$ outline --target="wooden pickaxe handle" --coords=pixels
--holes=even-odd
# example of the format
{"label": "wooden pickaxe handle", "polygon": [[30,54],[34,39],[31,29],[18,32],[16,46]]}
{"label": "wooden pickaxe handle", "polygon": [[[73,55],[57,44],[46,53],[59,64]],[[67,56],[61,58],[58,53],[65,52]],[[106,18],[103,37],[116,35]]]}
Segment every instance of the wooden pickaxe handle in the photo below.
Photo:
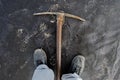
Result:
{"label": "wooden pickaxe handle", "polygon": [[34,13],[34,15],[44,15],[48,14],[53,15],[57,15],[57,33],[56,40],[57,40],[56,44],[57,50],[56,48],[57,56],[57,73],[56,77],[57,75],[56,79],[59,80],[60,80],[61,70],[61,49],[62,35],[62,27],[64,23],[64,18],[65,16],[77,19],[83,21],[85,21],[85,19],[83,19],[77,16],[66,13],[56,12],[42,12],[40,13]]}
{"label": "wooden pickaxe handle", "polygon": [[64,14],[58,14],[57,17],[57,34],[56,38],[57,42],[56,44],[57,50],[56,48],[57,56],[57,71],[56,75],[57,77],[56,76],[57,80],[60,80],[61,70],[61,46],[62,42],[61,44],[62,40],[62,27],[64,23]]}

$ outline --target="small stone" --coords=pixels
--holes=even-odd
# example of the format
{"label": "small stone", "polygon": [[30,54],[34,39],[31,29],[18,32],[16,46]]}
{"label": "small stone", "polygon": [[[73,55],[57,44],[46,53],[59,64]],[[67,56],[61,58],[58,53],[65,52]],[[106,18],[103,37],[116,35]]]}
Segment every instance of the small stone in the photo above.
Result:
{"label": "small stone", "polygon": [[51,23],[55,23],[55,20],[50,20]]}
{"label": "small stone", "polygon": [[52,35],[50,33],[44,33],[45,38],[48,38]]}
{"label": "small stone", "polygon": [[17,35],[18,37],[23,33],[23,29],[18,29],[17,31]]}

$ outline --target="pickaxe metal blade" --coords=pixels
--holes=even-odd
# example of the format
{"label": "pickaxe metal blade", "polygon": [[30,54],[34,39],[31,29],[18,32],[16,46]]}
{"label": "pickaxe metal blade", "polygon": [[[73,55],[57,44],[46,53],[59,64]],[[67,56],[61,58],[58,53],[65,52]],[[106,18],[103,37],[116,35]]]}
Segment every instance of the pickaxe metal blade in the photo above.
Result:
{"label": "pickaxe metal blade", "polygon": [[70,14],[61,12],[42,12],[40,13],[35,13],[32,15],[47,15],[45,14],[54,15],[61,15],[61,14],[67,17],[73,18],[83,21],[85,21],[85,19],[81,18],[81,17]]}

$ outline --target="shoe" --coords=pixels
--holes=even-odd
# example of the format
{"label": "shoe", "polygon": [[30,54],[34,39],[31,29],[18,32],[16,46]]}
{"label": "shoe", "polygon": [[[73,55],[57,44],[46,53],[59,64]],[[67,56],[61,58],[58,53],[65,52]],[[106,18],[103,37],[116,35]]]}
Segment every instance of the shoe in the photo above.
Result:
{"label": "shoe", "polygon": [[34,65],[37,66],[41,64],[46,64],[47,62],[47,57],[45,51],[42,49],[36,49],[34,52],[34,56],[33,54],[34,60]]}
{"label": "shoe", "polygon": [[75,73],[79,75],[79,77],[82,73],[84,69],[85,65],[85,57],[79,55],[75,57],[74,57],[72,61],[70,69],[71,69],[72,73]]}

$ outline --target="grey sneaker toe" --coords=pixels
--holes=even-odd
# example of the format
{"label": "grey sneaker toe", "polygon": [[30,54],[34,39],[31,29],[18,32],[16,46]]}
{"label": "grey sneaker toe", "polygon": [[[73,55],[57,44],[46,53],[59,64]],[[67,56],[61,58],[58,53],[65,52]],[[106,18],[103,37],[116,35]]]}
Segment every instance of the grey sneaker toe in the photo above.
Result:
{"label": "grey sneaker toe", "polygon": [[71,71],[77,73],[79,75],[81,75],[82,71],[83,72],[85,65],[85,57],[84,57],[80,55],[77,55],[79,56],[74,57],[71,64]]}
{"label": "grey sneaker toe", "polygon": [[39,62],[43,64],[46,64],[47,62],[47,57],[45,51],[42,49],[36,49],[34,52],[34,56],[33,54],[34,59],[34,63],[37,67],[38,63]]}

